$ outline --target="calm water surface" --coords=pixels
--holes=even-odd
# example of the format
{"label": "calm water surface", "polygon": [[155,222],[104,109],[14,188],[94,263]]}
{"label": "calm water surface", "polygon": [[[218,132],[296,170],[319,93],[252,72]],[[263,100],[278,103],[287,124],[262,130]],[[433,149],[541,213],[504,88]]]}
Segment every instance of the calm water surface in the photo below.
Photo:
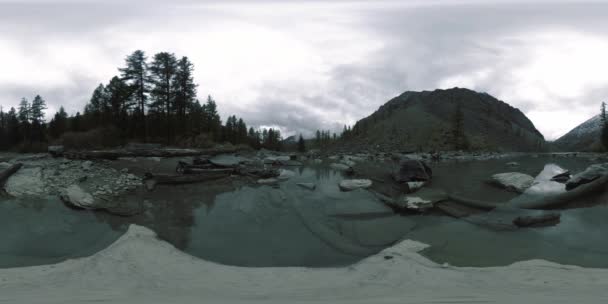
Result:
{"label": "calm water surface", "polygon": [[[291,168],[297,175],[277,186],[253,186],[242,183],[235,188],[229,185],[161,186],[156,191],[143,194],[146,213],[132,218],[122,218],[101,213],[79,212],[66,208],[59,200],[52,198],[36,201],[2,200],[0,206],[0,268],[52,263],[71,258],[89,255],[106,247],[119,237],[131,222],[144,225],[156,231],[161,238],[192,255],[224,264],[247,266],[301,266],[322,267],[352,264],[404,238],[414,239],[432,245],[422,253],[436,262],[464,266],[486,266],[507,265],[517,261],[532,259],[545,259],[560,263],[594,267],[608,267],[608,244],[601,239],[608,230],[608,206],[562,211],[562,222],[554,227],[501,231],[444,216],[396,216],[367,191],[340,192],[337,185],[343,178],[341,174],[322,166],[301,168]],[[513,171],[523,172],[536,176],[547,163],[555,163],[574,172],[585,169],[591,162],[580,158],[527,157],[516,159],[433,164],[434,178],[432,187],[477,199],[507,201],[517,195],[487,185],[483,182],[492,174]],[[316,183],[317,189],[313,191],[297,186],[299,182]],[[513,169],[506,166],[508,161],[518,161],[522,166]]]}

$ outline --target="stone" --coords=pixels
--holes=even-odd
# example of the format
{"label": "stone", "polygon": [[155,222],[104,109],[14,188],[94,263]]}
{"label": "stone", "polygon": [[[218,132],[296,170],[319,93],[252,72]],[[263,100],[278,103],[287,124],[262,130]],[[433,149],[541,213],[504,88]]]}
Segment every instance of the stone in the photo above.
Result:
{"label": "stone", "polygon": [[368,179],[352,179],[348,180],[343,180],[339,183],[339,187],[341,191],[350,191],[358,189],[363,189],[368,188],[372,185],[372,181]]}
{"label": "stone", "polygon": [[32,168],[22,168],[14,174],[6,181],[4,188],[6,192],[10,195],[17,197],[28,196],[38,196],[43,194],[45,190],[45,183],[42,177],[42,169],[39,167]]}
{"label": "stone", "polygon": [[86,161],[82,163],[82,169],[86,170],[90,170],[93,164],[92,161]]}
{"label": "stone", "polygon": [[406,183],[408,187],[410,194],[411,192],[415,192],[417,191],[426,185],[426,182],[408,182]]}
{"label": "stone", "polygon": [[63,191],[61,195],[61,199],[67,204],[78,208],[89,209],[96,209],[98,208],[95,201],[94,197],[89,193],[80,187],[79,185],[73,184]]}
{"label": "stone", "polygon": [[47,149],[48,153],[52,155],[50,156],[56,157],[61,156],[64,152],[64,146],[62,145],[50,145],[52,146],[48,146]]}
{"label": "stone", "polygon": [[209,161],[214,165],[220,167],[225,167],[229,168],[231,167],[235,167],[242,163],[246,161],[247,160],[243,158],[238,156],[231,155],[227,155],[223,154],[225,155],[220,155],[210,158]]}
{"label": "stone", "polygon": [[335,170],[340,171],[346,171],[350,169],[351,167],[345,164],[339,163],[334,163],[330,164],[330,167]]}
{"label": "stone", "polygon": [[571,190],[581,185],[589,183],[607,174],[608,174],[608,162],[603,164],[594,164],[590,166],[584,171],[577,174],[571,177],[566,184],[566,190]]}
{"label": "stone", "polygon": [[285,180],[290,178],[294,176],[295,176],[295,172],[290,170],[282,169],[279,170],[279,176],[276,178],[280,180]]}
{"label": "stone", "polygon": [[266,185],[274,184],[278,183],[279,180],[275,178],[268,178],[266,179],[260,179],[256,182],[259,184]]}
{"label": "stone", "polygon": [[423,212],[433,208],[436,203],[447,200],[448,196],[445,192],[440,190],[428,188],[424,188],[414,194],[406,195],[399,201],[397,201],[397,205],[398,209],[403,209],[413,211]]}
{"label": "stone", "polygon": [[310,190],[314,190],[316,189],[316,185],[313,183],[297,183],[297,185],[303,188]]}
{"label": "stone", "polygon": [[399,183],[403,183],[415,181],[430,181],[432,177],[432,170],[424,162],[417,160],[402,160],[399,164],[399,166],[393,170],[392,175],[393,180]]}
{"label": "stone", "polygon": [[490,183],[506,189],[512,191],[519,193],[523,193],[527,189],[531,187],[535,179],[531,176],[526,174],[515,172],[508,172],[506,173],[494,174]]}

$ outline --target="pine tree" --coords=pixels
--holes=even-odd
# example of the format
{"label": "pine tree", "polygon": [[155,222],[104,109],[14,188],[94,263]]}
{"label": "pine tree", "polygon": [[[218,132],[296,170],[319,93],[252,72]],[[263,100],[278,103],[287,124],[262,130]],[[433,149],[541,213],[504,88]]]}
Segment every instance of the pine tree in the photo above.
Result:
{"label": "pine tree", "polygon": [[177,63],[175,77],[173,81],[173,90],[175,93],[175,109],[179,128],[178,132],[183,135],[186,131],[186,117],[187,111],[195,100],[197,92],[196,91],[197,86],[194,82],[193,75],[193,65],[187,57],[182,57]]}
{"label": "pine tree", "polygon": [[137,50],[125,58],[126,67],[119,69],[122,79],[126,81],[133,93],[132,97],[135,101],[136,105],[135,110],[135,114],[137,121],[136,133],[145,139],[147,137],[146,116],[147,101],[148,97],[147,94],[150,90],[150,78],[146,61],[147,59],[144,52],[140,50]]}
{"label": "pine tree", "polygon": [[306,152],[306,149],[305,142],[302,135],[300,133],[298,141],[298,151],[301,152]]}
{"label": "pine tree", "polygon": [[105,88],[105,95],[107,99],[107,104],[110,110],[111,116],[110,122],[117,127],[126,135],[128,123],[128,115],[135,103],[131,98],[131,91],[129,87],[121,78],[114,76]]}
{"label": "pine tree", "polygon": [[44,122],[45,122],[44,117],[45,113],[43,112],[47,109],[46,102],[40,95],[37,95],[32,102],[30,108],[30,117],[31,124],[30,141],[39,141],[44,140],[44,131],[45,127]]}
{"label": "pine tree", "polygon": [[176,77],[177,67],[177,61],[174,54],[165,52],[162,52],[155,55],[149,69],[153,85],[151,92],[152,103],[151,106],[156,113],[162,114],[164,122],[164,127],[166,131],[166,139],[167,143],[171,143],[173,138],[173,114],[175,110],[175,93],[173,89],[173,85]]}
{"label": "pine tree", "polygon": [[67,131],[68,121],[68,116],[63,107],[62,105],[57,113],[56,111],[56,113],[53,118],[49,124],[49,132],[51,136],[55,138],[59,138],[61,135]]}
{"label": "pine tree", "polygon": [[19,129],[18,132],[19,136],[24,142],[28,140],[30,136],[30,130],[31,106],[29,102],[26,98],[22,98],[19,105],[18,112]]}

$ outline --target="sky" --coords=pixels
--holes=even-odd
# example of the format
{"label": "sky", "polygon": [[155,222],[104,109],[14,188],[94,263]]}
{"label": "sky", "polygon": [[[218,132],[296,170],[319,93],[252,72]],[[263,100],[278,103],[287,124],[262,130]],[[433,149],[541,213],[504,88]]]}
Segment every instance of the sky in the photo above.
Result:
{"label": "sky", "polygon": [[302,133],[308,137],[317,129],[339,130],[370,114],[391,98],[403,92],[463,87],[490,94],[523,111],[548,140],[555,139],[599,112],[600,103],[608,98],[608,4],[597,1],[461,1],[457,0],[399,1],[303,1],[251,0],[205,1],[183,0],[174,1],[62,0],[0,0],[0,104],[5,108],[16,106],[22,97],[31,99],[38,93],[48,102],[50,117],[62,104],[71,115],[82,110],[94,88],[117,74],[127,55],[140,48],[150,57],[156,52],[167,51],[190,58],[194,65],[199,99],[214,96],[222,117],[235,114],[254,127],[278,127],[287,135]]}

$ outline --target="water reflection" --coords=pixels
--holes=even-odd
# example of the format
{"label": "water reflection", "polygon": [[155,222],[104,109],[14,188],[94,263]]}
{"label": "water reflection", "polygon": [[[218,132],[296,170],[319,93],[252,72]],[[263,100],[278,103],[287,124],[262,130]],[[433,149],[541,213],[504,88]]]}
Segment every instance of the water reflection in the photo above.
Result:
{"label": "water reflection", "polygon": [[[109,245],[133,222],[155,230],[160,238],[195,256],[225,264],[248,266],[333,266],[353,263],[388,246],[403,238],[413,239],[432,245],[423,254],[436,261],[465,266],[487,266],[504,265],[525,259],[541,258],[561,263],[608,268],[608,244],[602,241],[602,232],[607,230],[608,207],[599,207],[562,211],[562,222],[555,227],[509,231],[487,229],[469,222],[444,216],[397,216],[366,190],[339,192],[338,183],[345,177],[326,165],[285,168],[296,172],[295,176],[275,187],[257,186],[254,180],[236,179],[185,186],[161,186],[155,191],[134,193],[130,199],[143,201],[145,213],[131,218],[119,217],[100,212],[75,211],[67,208],[57,199],[0,201],[0,240],[0,267],[7,267],[51,263],[72,257],[89,255]],[[522,164],[516,168],[507,167],[505,159],[480,162],[433,163],[434,179],[430,186],[476,199],[507,202],[517,195],[488,185],[484,182],[494,173],[516,171],[536,176],[547,163],[554,163],[573,172],[586,168],[590,161],[582,159],[555,159],[524,157],[515,160]],[[392,189],[389,175],[390,163],[358,168],[364,173],[378,178],[373,182]],[[317,188],[313,191],[300,187],[296,183],[315,183]]]}

